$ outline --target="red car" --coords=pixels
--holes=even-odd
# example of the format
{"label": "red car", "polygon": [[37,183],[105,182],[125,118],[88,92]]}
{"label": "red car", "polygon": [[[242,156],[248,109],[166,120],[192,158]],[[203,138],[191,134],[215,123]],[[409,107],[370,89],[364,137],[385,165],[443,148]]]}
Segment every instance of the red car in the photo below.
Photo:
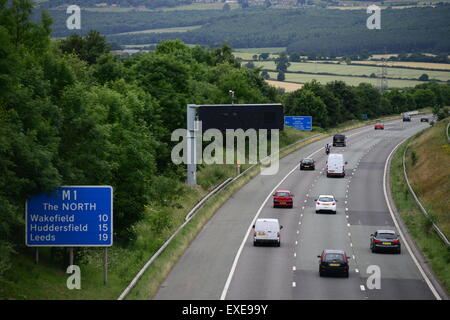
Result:
{"label": "red car", "polygon": [[293,199],[294,195],[292,195],[290,191],[286,190],[277,190],[273,195],[273,202],[274,208],[277,207],[287,207],[292,208],[293,206]]}
{"label": "red car", "polygon": [[374,127],[375,130],[381,129],[379,130],[384,130],[384,125],[382,124],[376,124]]}

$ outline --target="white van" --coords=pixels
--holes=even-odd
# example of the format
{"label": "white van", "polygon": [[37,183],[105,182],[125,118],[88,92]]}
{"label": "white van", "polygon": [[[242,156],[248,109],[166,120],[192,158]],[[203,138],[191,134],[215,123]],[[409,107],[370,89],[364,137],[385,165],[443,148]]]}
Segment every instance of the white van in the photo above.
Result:
{"label": "white van", "polygon": [[275,244],[278,248],[280,245],[280,230],[284,227],[279,224],[278,219],[261,218],[263,219],[258,219],[253,227],[253,241],[254,247],[261,243],[270,243]]}
{"label": "white van", "polygon": [[337,176],[344,177],[345,175],[345,165],[348,163],[344,161],[344,158],[342,154],[329,154],[327,162],[326,171],[327,177],[333,176]]}

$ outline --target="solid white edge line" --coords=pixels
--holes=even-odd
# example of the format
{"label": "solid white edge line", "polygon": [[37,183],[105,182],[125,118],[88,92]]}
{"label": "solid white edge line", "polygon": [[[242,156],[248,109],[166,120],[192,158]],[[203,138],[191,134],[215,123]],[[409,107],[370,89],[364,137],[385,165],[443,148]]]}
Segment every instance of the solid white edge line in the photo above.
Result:
{"label": "solid white edge line", "polygon": [[442,300],[442,299],[425,273],[413,253],[406,239],[403,234],[402,230],[400,228],[396,218],[391,207],[390,202],[388,198],[387,191],[387,185],[386,181],[388,164],[393,154],[400,145],[405,141],[411,137],[408,137],[399,142],[391,152],[388,157],[385,163],[383,178],[383,189],[385,198],[390,214],[395,226],[403,240],[406,247],[413,261],[416,265],[422,276],[437,300]]}
{"label": "solid white edge line", "polygon": [[[273,193],[294,171],[298,169],[299,165],[298,163],[272,190],[268,195],[258,210],[245,234],[240,246],[237,252],[230,271],[220,298],[220,300],[225,300],[228,290],[236,268],[237,264],[246,242],[249,234],[250,234],[252,227],[256,221],[257,218],[270,197],[271,197]],[[347,136],[347,138],[355,135],[363,133],[366,131],[371,130],[371,128],[363,130],[354,133]],[[306,157],[310,157],[318,152],[322,150],[322,148],[320,148]],[[296,257],[296,253],[294,253],[294,257]]]}

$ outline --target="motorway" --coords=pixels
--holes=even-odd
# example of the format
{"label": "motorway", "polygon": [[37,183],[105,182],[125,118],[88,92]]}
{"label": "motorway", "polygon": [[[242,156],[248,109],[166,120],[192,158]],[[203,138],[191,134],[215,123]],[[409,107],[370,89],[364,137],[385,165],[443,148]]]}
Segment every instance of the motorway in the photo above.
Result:
{"label": "motorway", "polygon": [[[223,299],[232,300],[249,299],[253,300],[268,299],[282,300],[317,299],[436,299],[435,295],[427,284],[408,250],[403,245],[401,254],[370,253],[368,236],[377,229],[396,229],[385,199],[383,180],[385,165],[388,156],[398,143],[429,125],[414,117],[411,123],[398,120],[385,123],[385,130],[374,130],[372,126],[347,131],[347,147],[332,147],[332,153],[342,153],[348,162],[345,178],[327,178],[324,171],[326,160],[324,145],[333,141],[331,137],[315,142],[296,151],[280,160],[280,170],[276,175],[268,176],[258,175],[231,197],[216,213],[204,227],[179,260],[161,286],[154,299]],[[318,256],[323,249],[343,249],[350,258],[350,278],[318,277]],[[278,218],[284,227],[281,231],[281,247],[254,247],[250,230],[256,218]],[[336,215],[315,213],[314,200],[319,194],[333,194],[338,201]],[[273,208],[271,195],[275,189],[289,189],[295,196],[293,209]],[[367,268],[372,265],[379,266],[381,273],[381,289],[371,289],[367,287]],[[299,160],[310,155],[316,160],[316,171],[299,171],[298,166]]]}

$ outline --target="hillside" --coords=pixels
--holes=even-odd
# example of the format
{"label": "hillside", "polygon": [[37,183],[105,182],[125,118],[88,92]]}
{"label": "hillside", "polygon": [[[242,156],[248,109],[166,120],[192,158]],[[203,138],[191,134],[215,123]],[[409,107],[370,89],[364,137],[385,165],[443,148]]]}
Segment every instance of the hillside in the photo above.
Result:
{"label": "hillside", "polygon": [[448,238],[450,238],[450,213],[448,210],[450,207],[450,190],[449,186],[450,176],[450,145],[447,141],[447,137],[445,131],[450,118],[439,122],[434,127],[426,131],[412,142],[409,147],[408,154],[408,176],[413,188],[421,201],[427,210],[436,220],[438,225]]}
{"label": "hillside", "polygon": [[[288,53],[315,54],[331,56],[353,54],[366,50],[372,53],[393,52],[450,52],[450,47],[448,18],[450,14],[450,6],[440,6],[435,8],[429,7],[398,10],[386,9],[382,11],[382,24],[380,30],[368,30],[365,23],[369,16],[365,10],[338,10],[314,8],[298,8],[282,9],[251,7],[246,9],[222,10],[129,11],[125,12],[98,12],[82,10],[82,28],[78,33],[84,34],[93,29],[97,30],[110,41],[123,45],[138,44],[153,44],[165,39],[179,39],[186,43],[210,46],[217,46],[226,41],[236,48],[263,47],[287,47]],[[50,10],[54,23],[53,37],[65,37],[75,32],[66,28],[67,15],[65,10]],[[179,32],[159,32],[164,28],[187,27],[201,26]],[[146,33],[120,34],[127,32],[144,31]]]}

